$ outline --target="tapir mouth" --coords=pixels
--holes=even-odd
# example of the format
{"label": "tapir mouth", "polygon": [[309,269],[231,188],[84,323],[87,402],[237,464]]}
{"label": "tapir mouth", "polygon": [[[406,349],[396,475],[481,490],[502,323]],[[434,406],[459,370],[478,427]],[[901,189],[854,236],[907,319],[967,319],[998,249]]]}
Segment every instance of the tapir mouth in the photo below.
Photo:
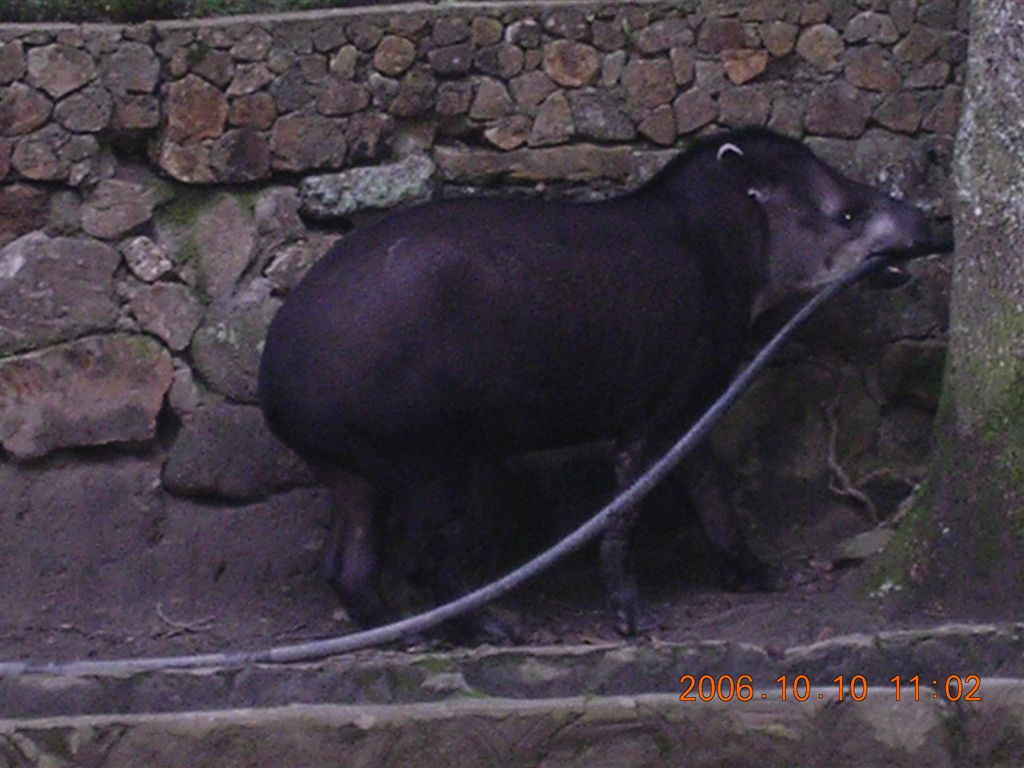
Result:
{"label": "tapir mouth", "polygon": [[897,288],[902,286],[909,282],[911,278],[910,272],[896,265],[886,265],[886,266],[872,273],[867,279],[867,285],[874,289],[888,290]]}
{"label": "tapir mouth", "polygon": [[890,289],[900,287],[911,279],[911,274],[900,265],[920,256],[951,252],[954,246],[952,230],[948,223],[934,222],[928,226],[926,236],[911,245],[888,249],[870,255],[883,257],[890,261],[887,265],[871,274],[866,282],[871,288]]}

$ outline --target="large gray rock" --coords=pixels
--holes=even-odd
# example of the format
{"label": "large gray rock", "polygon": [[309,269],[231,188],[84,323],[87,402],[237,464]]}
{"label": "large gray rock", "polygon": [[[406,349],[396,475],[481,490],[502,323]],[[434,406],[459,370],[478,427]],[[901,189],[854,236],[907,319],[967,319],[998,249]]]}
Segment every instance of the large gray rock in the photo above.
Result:
{"label": "large gray rock", "polygon": [[808,100],[804,121],[805,128],[810,132],[818,135],[854,138],[863,134],[871,115],[871,106],[864,93],[845,81],[835,81],[820,88],[813,92]]}
{"label": "large gray rock", "polygon": [[36,458],[59,448],[143,441],[155,438],[157,414],[172,380],[171,356],[155,341],[145,337],[119,334],[90,337],[25,355],[12,357],[0,362],[0,441],[5,449],[19,459]]}
{"label": "large gray rock", "polygon": [[301,206],[304,213],[320,219],[347,215],[362,209],[389,208],[402,203],[419,202],[429,199],[433,190],[433,178],[436,167],[430,159],[421,155],[413,155],[400,162],[378,166],[357,168],[334,174],[306,177],[300,186]]}
{"label": "large gray rock", "polygon": [[280,304],[279,300],[271,297],[271,285],[268,280],[261,278],[256,280],[246,289],[227,300],[216,302],[209,308],[205,321],[193,338],[190,349],[196,370],[214,391],[239,402],[254,402],[256,398],[256,386],[259,363],[267,328]]}
{"label": "large gray rock", "polygon": [[86,134],[71,134],[57,123],[51,123],[35,132],[23,137],[17,143],[11,156],[11,166],[27,179],[42,181],[67,181],[73,186],[79,186],[96,177],[95,162],[99,153],[99,144],[94,136]]}
{"label": "large gray rock", "polygon": [[326,253],[336,239],[331,236],[314,235],[309,238],[290,243],[275,251],[274,256],[262,273],[270,282],[274,294],[285,294],[294,288],[313,264]]}
{"label": "large gray rock", "polygon": [[0,43],[0,83],[6,84],[16,81],[24,74],[26,65],[23,44],[18,40],[11,42]]}
{"label": "large gray rock", "polygon": [[83,50],[62,44],[56,44],[29,49],[27,56],[27,65],[29,81],[34,85],[41,88],[54,98],[59,98],[78,89],[95,78],[97,74],[95,64],[91,56]]}
{"label": "large gray rock", "polygon": [[67,97],[59,103],[54,111],[54,116],[61,125],[71,132],[80,133],[94,133],[105,129],[110,123],[113,112],[113,101],[107,91],[99,87],[89,87]]}
{"label": "large gray rock", "polygon": [[299,457],[277,440],[269,431],[259,409],[254,406],[209,403],[195,412],[175,441],[164,467],[163,486],[171,492],[189,496],[213,497],[247,501],[263,498],[280,489],[314,482],[311,473]]}
{"label": "large gray rock", "polygon": [[43,92],[19,82],[5,87],[0,100],[0,134],[14,136],[29,133],[44,125],[52,112],[52,103]]}
{"label": "large gray rock", "polygon": [[544,70],[550,78],[560,85],[574,88],[590,84],[596,79],[600,71],[601,57],[597,50],[587,44],[561,40],[557,40],[545,46],[543,64]]}
{"label": "large gray rock", "polygon": [[216,300],[226,298],[232,294],[241,276],[252,261],[255,252],[256,234],[252,216],[234,196],[223,195],[197,216],[193,239],[197,264],[200,287],[210,298]]}
{"label": "large gray rock", "polygon": [[543,146],[562,143],[570,139],[575,130],[575,126],[571,107],[564,91],[559,90],[554,92],[543,101],[538,108],[529,139],[530,146]]}
{"label": "large gray rock", "polygon": [[185,284],[170,282],[158,282],[151,285],[143,285],[130,292],[130,310],[138,321],[141,329],[158,337],[173,351],[181,351],[187,347],[203,316],[203,307],[194,291]]}
{"label": "large gray rock", "polygon": [[841,66],[841,56],[844,49],[844,44],[838,32],[827,24],[818,24],[804,30],[800,35],[796,47],[797,53],[820,71],[829,72],[838,70]]}
{"label": "large gray rock", "polygon": [[181,144],[209,138],[216,138],[222,135],[227,120],[228,106],[227,99],[221,91],[195,75],[190,75],[166,87],[166,100],[167,124],[164,136],[170,142]]}
{"label": "large gray rock", "polygon": [[138,236],[122,244],[121,249],[129,268],[134,275],[145,282],[152,282],[173,269],[173,265],[164,246],[155,242],[147,236]]}
{"label": "large gray rock", "polygon": [[129,181],[110,179],[101,182],[86,200],[82,207],[82,228],[88,235],[107,240],[118,238],[130,232],[151,219],[154,208],[154,202],[152,194],[146,186]]}
{"label": "large gray rock", "polygon": [[276,122],[271,135],[272,164],[275,169],[287,171],[300,171],[331,166],[338,167],[344,162],[347,149],[344,120],[338,119],[329,119],[318,114],[296,113],[279,118]]}
{"label": "large gray rock", "polygon": [[104,56],[101,62],[101,80],[106,87],[116,93],[153,93],[159,81],[160,63],[156,55],[150,47],[141,43],[123,43],[108,55]]}
{"label": "large gray rock", "polygon": [[20,236],[44,227],[47,220],[47,207],[49,196],[45,189],[22,184],[0,185],[0,249]]}
{"label": "large gray rock", "polygon": [[621,102],[610,91],[594,88],[569,91],[567,96],[572,112],[576,131],[584,139],[600,141],[627,141],[635,137],[636,133],[634,125],[622,108]]}
{"label": "large gray rock", "polygon": [[113,287],[113,276],[120,259],[119,254],[107,245],[91,239],[51,238],[39,231],[21,237],[0,250],[0,354],[6,354],[76,337],[86,333],[111,327],[119,314]]}

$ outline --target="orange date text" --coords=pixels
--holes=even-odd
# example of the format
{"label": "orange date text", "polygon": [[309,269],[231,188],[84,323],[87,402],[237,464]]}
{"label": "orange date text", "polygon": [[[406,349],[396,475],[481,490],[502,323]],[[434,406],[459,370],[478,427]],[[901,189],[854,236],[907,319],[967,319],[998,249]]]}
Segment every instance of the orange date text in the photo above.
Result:
{"label": "orange date text", "polygon": [[809,676],[802,674],[778,676],[769,686],[756,686],[752,676],[748,674],[699,675],[685,674],[678,679],[683,688],[678,700],[685,702],[738,701],[745,702],[761,700],[805,702],[809,700],[848,701],[860,702],[867,698],[869,687],[886,691],[897,701],[936,700],[974,702],[981,701],[981,679],[979,675],[949,675],[942,677],[915,675],[890,677],[885,683],[869,682],[863,674],[839,675],[830,680],[832,685],[813,685]]}

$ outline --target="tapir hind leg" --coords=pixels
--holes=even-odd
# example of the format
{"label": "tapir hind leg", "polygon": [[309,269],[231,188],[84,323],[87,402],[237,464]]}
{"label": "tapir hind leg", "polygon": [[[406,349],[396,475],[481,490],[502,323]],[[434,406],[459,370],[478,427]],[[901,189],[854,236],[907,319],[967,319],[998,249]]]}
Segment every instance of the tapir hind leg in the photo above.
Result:
{"label": "tapir hind leg", "polygon": [[378,495],[371,485],[356,476],[334,469],[320,471],[321,479],[330,492],[333,515],[332,529],[324,551],[323,564],[324,575],[338,594],[349,615],[362,626],[371,626],[379,623],[386,617],[379,590],[379,580],[375,534],[375,514],[379,511]]}
{"label": "tapir hind leg", "polygon": [[[602,571],[611,608],[619,632],[628,636],[653,627],[654,619],[642,602],[634,570],[629,561],[630,537],[640,510],[640,504],[634,504],[619,511],[612,519],[601,540],[601,557]],[[621,493],[644,471],[645,441],[637,441],[619,449],[616,458],[616,492]]]}

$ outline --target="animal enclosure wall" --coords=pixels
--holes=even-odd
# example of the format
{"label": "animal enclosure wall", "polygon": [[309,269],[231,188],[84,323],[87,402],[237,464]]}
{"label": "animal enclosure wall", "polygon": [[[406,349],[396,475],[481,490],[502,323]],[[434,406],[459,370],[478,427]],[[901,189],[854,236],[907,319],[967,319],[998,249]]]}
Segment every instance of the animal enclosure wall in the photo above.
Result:
{"label": "animal enclosure wall", "polygon": [[[453,3],[132,26],[0,25],[0,631],[6,656],[44,647],[70,625],[103,638],[104,628],[167,629],[175,606],[195,616],[214,603],[267,619],[247,631],[252,638],[331,615],[334,599],[315,577],[316,552],[325,534],[327,504],[305,467],[270,436],[254,403],[255,373],[266,326],[290,288],[335,238],[395,205],[464,194],[597,196],[638,185],[692,138],[723,127],[758,123],[799,138],[846,173],[948,216],[949,169],[966,53],[966,4],[950,0],[881,0],[854,2],[689,0],[682,2]],[[934,260],[916,265],[917,281],[893,293],[857,292],[831,311],[744,400],[714,437],[716,451],[733,466],[733,501],[754,525],[765,554],[805,546],[816,530],[849,531],[893,512],[923,474],[944,354],[947,266]]]}

